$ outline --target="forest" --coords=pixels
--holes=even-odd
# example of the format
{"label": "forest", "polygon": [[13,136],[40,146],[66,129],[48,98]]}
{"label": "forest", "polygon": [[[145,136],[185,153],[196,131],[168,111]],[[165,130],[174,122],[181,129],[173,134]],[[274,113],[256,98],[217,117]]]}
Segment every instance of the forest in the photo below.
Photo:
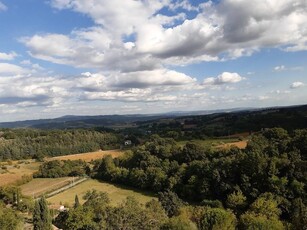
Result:
{"label": "forest", "polygon": [[56,156],[67,155],[73,153],[81,153],[93,151],[100,149],[114,149],[119,147],[120,139],[119,141],[120,136],[110,132],[98,131],[87,129],[54,130],[24,129],[2,129],[0,132],[0,160],[40,159],[47,156]]}

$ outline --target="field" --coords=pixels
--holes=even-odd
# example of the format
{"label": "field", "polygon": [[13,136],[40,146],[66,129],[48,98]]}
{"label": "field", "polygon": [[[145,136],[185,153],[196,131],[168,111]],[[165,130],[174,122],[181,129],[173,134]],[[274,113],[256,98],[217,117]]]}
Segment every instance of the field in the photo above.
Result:
{"label": "field", "polygon": [[234,143],[239,141],[239,139],[237,138],[231,137],[233,138],[214,138],[203,140],[195,139],[188,141],[180,141],[177,143],[181,146],[185,146],[184,145],[189,142],[201,145],[206,148],[215,147],[216,147],[229,143]]}
{"label": "field", "polygon": [[74,154],[62,156],[54,157],[46,159],[49,161],[54,160],[79,160],[79,159],[84,161],[89,162],[93,160],[100,159],[107,155],[111,155],[114,158],[121,156],[123,153],[123,151],[117,150],[110,150],[106,151],[98,150],[100,151],[77,154]]}
{"label": "field", "polygon": [[22,163],[16,161],[12,162],[1,162],[0,177],[0,186],[15,183],[22,179],[22,176],[26,175],[29,176],[33,174],[34,172],[38,170],[39,166],[41,163],[30,160],[26,161]]}
{"label": "field", "polygon": [[[13,184],[21,180],[23,175],[31,175],[39,169],[39,166],[43,163],[39,162],[35,162],[34,160],[24,160],[19,162],[18,161],[6,162],[0,162],[0,186],[8,185],[9,184]],[[100,150],[100,151],[84,153],[80,154],[74,154],[63,156],[48,158],[44,159],[48,161],[55,160],[83,160],[89,162],[93,160],[100,159],[107,155],[110,155],[115,158],[122,155],[124,151],[116,150],[112,150],[104,151]]]}
{"label": "field", "polygon": [[228,143],[222,144],[224,145],[217,146],[217,148],[231,148],[229,147],[235,146],[241,149],[245,149],[247,145],[247,141],[245,140],[241,141],[240,141]]}
{"label": "field", "polygon": [[84,201],[82,198],[88,190],[95,189],[98,191],[106,192],[109,196],[111,201],[111,205],[116,205],[120,203],[125,200],[127,196],[134,196],[142,205],[154,198],[153,194],[143,192],[138,190],[133,190],[130,188],[125,187],[107,183],[96,180],[90,179],[80,184],[65,191],[47,199],[52,205],[58,205],[61,203],[65,203],[71,206],[74,204],[75,195],[78,195],[80,202],[83,203]]}
{"label": "field", "polygon": [[20,186],[23,195],[32,196],[36,197],[43,194],[54,190],[62,187],[71,183],[73,179],[72,177],[65,177],[61,178],[37,178],[25,184]]}

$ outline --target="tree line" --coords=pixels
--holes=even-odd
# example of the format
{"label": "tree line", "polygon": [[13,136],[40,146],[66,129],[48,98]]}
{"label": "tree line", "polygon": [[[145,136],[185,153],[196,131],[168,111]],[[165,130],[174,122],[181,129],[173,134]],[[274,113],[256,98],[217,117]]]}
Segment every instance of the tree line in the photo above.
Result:
{"label": "tree line", "polygon": [[25,129],[2,129],[0,132],[0,160],[14,160],[34,158],[35,159],[41,159],[46,156],[55,156],[66,155],[74,153],[81,153],[94,151],[101,149],[119,148],[120,136],[112,133],[101,132],[93,130],[80,129],[74,130],[47,130]]}

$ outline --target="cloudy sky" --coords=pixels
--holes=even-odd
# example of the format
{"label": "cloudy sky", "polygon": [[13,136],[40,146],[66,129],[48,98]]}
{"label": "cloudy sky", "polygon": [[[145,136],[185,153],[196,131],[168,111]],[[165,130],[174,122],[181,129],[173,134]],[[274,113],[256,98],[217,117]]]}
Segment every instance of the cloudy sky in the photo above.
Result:
{"label": "cloudy sky", "polygon": [[174,111],[219,109],[242,107],[264,107],[307,103],[307,0],[220,0],[216,1],[194,0],[38,0],[0,0],[0,121],[7,121],[56,117],[70,114],[83,115],[144,113],[156,113]]}

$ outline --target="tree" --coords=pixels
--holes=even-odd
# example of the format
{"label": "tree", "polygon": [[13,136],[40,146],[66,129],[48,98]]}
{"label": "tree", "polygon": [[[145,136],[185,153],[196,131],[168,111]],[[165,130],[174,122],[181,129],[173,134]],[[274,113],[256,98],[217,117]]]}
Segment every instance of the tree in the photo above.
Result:
{"label": "tree", "polygon": [[204,230],[209,229],[216,230],[214,229],[225,230],[235,229],[237,221],[235,215],[230,211],[219,208],[206,208],[203,214],[200,219],[200,224],[199,229]]}
{"label": "tree", "polygon": [[75,195],[75,199],[74,208],[76,208],[80,206],[80,204],[79,200],[78,195]]}
{"label": "tree", "polygon": [[257,214],[252,212],[248,212],[240,216],[240,218],[239,229],[250,230],[258,229],[265,230],[280,230],[285,229],[282,223],[282,222],[277,219],[273,218],[271,219],[267,218],[267,216],[261,214]]}
{"label": "tree", "polygon": [[168,191],[159,193],[159,200],[161,203],[168,216],[171,217],[178,214],[179,212],[180,206],[181,208],[184,204],[184,203],[177,195],[177,194],[169,190]]}
{"label": "tree", "polygon": [[140,204],[132,197],[127,197],[126,201],[119,206],[113,208],[109,207],[106,220],[107,224],[107,229],[132,229],[153,230],[159,230],[160,223],[155,221],[151,221],[151,216],[145,210],[141,208]]}
{"label": "tree", "polygon": [[293,209],[291,220],[292,218],[292,223],[295,229],[305,229],[303,228],[307,226],[307,207],[303,202],[301,198],[298,198],[293,201]]}
{"label": "tree", "polygon": [[228,207],[232,209],[237,213],[241,213],[242,209],[245,208],[246,204],[246,198],[243,193],[239,190],[232,193],[227,196],[226,204],[227,206]]}
{"label": "tree", "polygon": [[19,230],[23,229],[21,218],[21,217],[16,214],[12,209],[8,208],[6,208],[4,204],[0,201],[0,229],[3,230],[9,230],[14,229]]}
{"label": "tree", "polygon": [[49,211],[45,197],[42,197],[42,198],[35,202],[35,204],[33,214],[33,222],[34,230],[52,230],[52,226],[50,213]]}
{"label": "tree", "polygon": [[64,229],[74,230],[83,229],[96,229],[93,227],[97,224],[93,221],[94,217],[94,214],[92,210],[82,206],[80,206],[76,208],[68,211],[66,219],[64,222]]}
{"label": "tree", "polygon": [[195,224],[193,222],[186,218],[181,218],[180,216],[178,217],[173,217],[168,220],[161,228],[161,230],[197,230],[197,228]]}

